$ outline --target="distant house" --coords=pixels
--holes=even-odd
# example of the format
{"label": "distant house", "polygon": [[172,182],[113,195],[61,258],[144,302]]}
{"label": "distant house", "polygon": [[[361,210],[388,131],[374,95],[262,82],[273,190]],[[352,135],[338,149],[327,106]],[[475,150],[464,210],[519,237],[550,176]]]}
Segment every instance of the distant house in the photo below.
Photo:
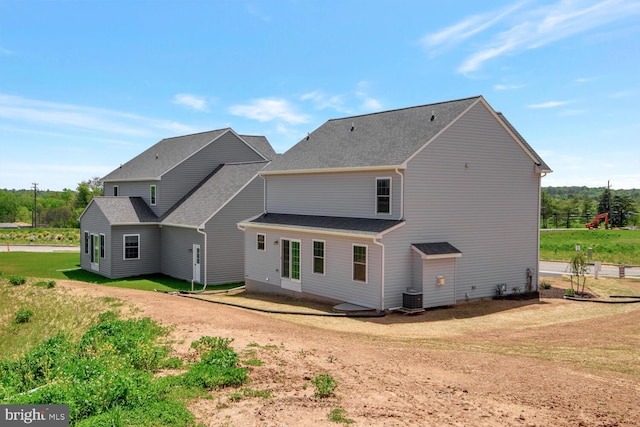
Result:
{"label": "distant house", "polygon": [[494,296],[498,292],[522,292],[537,285],[539,256],[539,208],[541,177],[552,171],[507,120],[481,96],[328,121],[258,173],[265,179],[266,211],[237,224],[245,233],[245,284],[252,290],[323,298],[383,310],[404,307],[406,297],[417,308],[447,305],[460,301]]}
{"label": "distant house", "polygon": [[109,174],[103,178],[105,196],[94,198],[80,216],[82,238],[81,267],[110,278],[119,278],[147,274],[159,273],[205,285],[242,281],[244,276],[243,251],[243,235],[235,226],[239,220],[263,211],[264,205],[263,179],[256,174],[276,155],[265,136],[241,136],[229,128],[202,133],[164,139]]}

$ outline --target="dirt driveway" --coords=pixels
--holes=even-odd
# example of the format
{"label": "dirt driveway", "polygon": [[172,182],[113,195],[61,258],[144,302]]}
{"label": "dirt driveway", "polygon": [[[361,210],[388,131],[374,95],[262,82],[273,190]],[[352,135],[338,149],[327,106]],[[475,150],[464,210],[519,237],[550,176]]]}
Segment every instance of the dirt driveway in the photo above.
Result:
{"label": "dirt driveway", "polygon": [[[59,284],[78,292],[122,298],[139,307],[141,316],[148,316],[167,325],[175,325],[176,350],[184,355],[192,341],[206,335],[234,338],[233,347],[243,359],[259,359],[263,365],[250,367],[251,383],[245,387],[253,391],[270,390],[271,398],[249,396],[230,400],[235,390],[226,389],[214,392],[211,399],[197,401],[190,406],[201,423],[208,426],[337,426],[327,418],[332,409],[341,408],[354,425],[372,426],[631,426],[640,424],[640,304],[608,306],[570,302],[550,294],[538,301],[488,301],[464,304],[454,308],[434,310],[418,316],[392,315],[378,319],[353,319],[267,314],[164,294],[68,282]],[[333,397],[323,399],[313,398],[315,389],[310,380],[323,372],[332,376],[340,383]]]}

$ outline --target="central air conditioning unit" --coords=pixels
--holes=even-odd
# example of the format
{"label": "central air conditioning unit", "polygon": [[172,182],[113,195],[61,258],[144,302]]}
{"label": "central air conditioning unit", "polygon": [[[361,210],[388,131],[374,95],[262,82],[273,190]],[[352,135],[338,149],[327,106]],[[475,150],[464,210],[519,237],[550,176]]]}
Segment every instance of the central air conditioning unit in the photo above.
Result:
{"label": "central air conditioning unit", "polygon": [[407,288],[407,290],[403,292],[403,300],[402,311],[407,312],[423,312],[423,293],[415,289]]}

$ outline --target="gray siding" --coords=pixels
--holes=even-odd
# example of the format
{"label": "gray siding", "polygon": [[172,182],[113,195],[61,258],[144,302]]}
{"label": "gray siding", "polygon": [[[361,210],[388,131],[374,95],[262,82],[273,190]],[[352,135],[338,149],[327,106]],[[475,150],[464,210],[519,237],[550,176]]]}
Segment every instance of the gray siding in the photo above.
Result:
{"label": "gray siding", "polygon": [[[81,219],[80,227],[81,237],[81,247],[80,254],[81,268],[85,270],[100,274],[107,277],[111,277],[111,260],[113,252],[111,230],[107,219],[98,207],[92,203],[87,209]],[[85,253],[84,232],[86,231],[92,234],[105,234],[105,258],[100,260],[99,267],[99,271],[91,270],[90,253]],[[89,252],[92,250],[89,244]]]}
{"label": "gray siding", "polygon": [[456,299],[494,297],[497,284],[506,283],[509,291],[515,286],[523,290],[526,283],[526,268],[533,268],[537,279],[538,253],[538,205],[540,177],[534,170],[534,163],[515,142],[482,104],[478,104],[457,122],[408,163],[405,182],[405,213],[406,225],[384,237],[386,254],[385,301],[387,307],[401,306],[401,293],[411,281],[411,243],[448,241],[462,252],[462,257],[456,260]]}
{"label": "gray siding", "polygon": [[[197,244],[201,246],[201,253],[204,254],[204,236],[193,229],[168,226],[163,226],[161,230],[161,260],[160,267],[163,274],[190,282],[193,278],[193,245]],[[200,270],[201,283],[203,282],[204,274],[204,260],[202,260]]]}
{"label": "gray siding", "polygon": [[[308,215],[390,219],[401,219],[401,176],[393,170],[372,172],[309,174],[274,176],[267,176],[267,211],[274,213],[287,213]],[[376,178],[385,178],[392,177],[392,214],[376,214]]]}
{"label": "gray siding", "polygon": [[[367,307],[379,308],[381,296],[381,248],[369,239],[364,239],[295,232],[280,232],[272,230],[259,230],[252,228],[245,231],[245,267],[246,279],[253,282],[267,283],[276,286],[280,286],[280,243],[274,246],[274,242],[284,238],[301,241],[301,284],[302,292],[336,300],[347,302]],[[367,283],[356,282],[352,280],[352,244],[366,245],[368,249]],[[313,259],[313,240],[325,240],[325,275],[312,273]],[[258,232],[266,234],[266,251],[258,251],[256,247],[256,236]]]}
{"label": "gray siding", "polygon": [[163,214],[221,164],[238,162],[263,161],[263,158],[239,139],[231,132],[227,132],[211,144],[208,145],[199,152],[182,163],[162,177],[162,186],[158,190],[159,194],[158,205],[154,212],[159,215]]}
{"label": "gray siding", "polygon": [[238,221],[263,213],[264,180],[258,176],[239,193],[213,217],[206,223],[204,231],[207,235],[207,280],[208,285],[239,282],[244,281],[244,241],[243,232],[237,228]]}
{"label": "gray siding", "polygon": [[[112,278],[118,278],[150,274],[158,273],[160,270],[160,236],[159,227],[154,224],[152,225],[122,226],[116,226],[112,227],[111,239],[112,257]],[[140,258],[136,260],[124,260],[123,236],[126,234],[140,234]]]}
{"label": "gray siding", "polygon": [[[423,293],[423,308],[451,305],[456,301],[455,294],[455,267],[456,259],[437,259],[435,260],[419,260],[422,268],[421,286],[417,289],[421,289]],[[445,285],[437,285],[437,276],[443,276],[445,279]]]}

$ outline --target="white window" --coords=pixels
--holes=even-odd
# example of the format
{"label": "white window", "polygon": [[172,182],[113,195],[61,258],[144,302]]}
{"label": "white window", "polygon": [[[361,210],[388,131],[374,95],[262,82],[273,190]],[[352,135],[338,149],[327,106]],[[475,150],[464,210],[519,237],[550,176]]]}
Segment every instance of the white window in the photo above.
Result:
{"label": "white window", "polygon": [[151,185],[150,188],[150,202],[151,206],[155,206],[156,204],[157,195],[156,192],[156,185]]}
{"label": "white window", "polygon": [[381,214],[391,214],[391,177],[385,178],[376,178],[376,213]]}
{"label": "white window", "polygon": [[313,273],[325,275],[325,241],[313,240]]}
{"label": "white window", "polygon": [[99,254],[100,258],[105,258],[105,236],[104,234],[100,234],[99,250]]}
{"label": "white window", "polygon": [[263,233],[258,233],[257,236],[257,250],[261,251],[265,251],[266,249],[266,235]]}
{"label": "white window", "polygon": [[354,281],[362,282],[367,283],[367,245],[357,245],[353,244],[353,260],[352,277]]}
{"label": "white window", "polygon": [[124,258],[125,260],[132,259],[140,259],[140,236],[137,234],[129,234],[123,236]]}

